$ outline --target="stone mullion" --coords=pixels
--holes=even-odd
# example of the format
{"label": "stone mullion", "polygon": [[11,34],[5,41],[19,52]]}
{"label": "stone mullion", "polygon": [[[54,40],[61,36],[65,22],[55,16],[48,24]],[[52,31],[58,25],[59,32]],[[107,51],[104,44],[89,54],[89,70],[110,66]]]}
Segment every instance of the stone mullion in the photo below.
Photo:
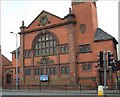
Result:
{"label": "stone mullion", "polygon": [[32,70],[32,76],[34,79],[35,74],[34,65],[34,50],[32,48],[31,53],[31,58]]}
{"label": "stone mullion", "polygon": [[60,63],[60,46],[58,44],[57,49],[57,58],[58,70],[58,74],[59,78],[61,78],[61,74]]}

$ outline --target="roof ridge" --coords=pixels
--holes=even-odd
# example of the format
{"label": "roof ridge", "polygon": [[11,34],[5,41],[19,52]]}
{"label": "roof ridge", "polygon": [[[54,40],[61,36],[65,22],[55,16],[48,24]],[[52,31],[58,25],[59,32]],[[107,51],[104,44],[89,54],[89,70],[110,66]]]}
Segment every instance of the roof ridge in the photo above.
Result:
{"label": "roof ridge", "polygon": [[9,61],[11,64],[11,61],[6,57],[2,54],[1,53],[2,57],[3,57]]}
{"label": "roof ridge", "polygon": [[41,14],[38,14],[36,18],[34,18],[32,22],[26,27],[29,28],[36,19],[44,12],[54,16],[62,20],[63,18],[60,17],[49,12],[44,10],[43,10],[39,13]]}

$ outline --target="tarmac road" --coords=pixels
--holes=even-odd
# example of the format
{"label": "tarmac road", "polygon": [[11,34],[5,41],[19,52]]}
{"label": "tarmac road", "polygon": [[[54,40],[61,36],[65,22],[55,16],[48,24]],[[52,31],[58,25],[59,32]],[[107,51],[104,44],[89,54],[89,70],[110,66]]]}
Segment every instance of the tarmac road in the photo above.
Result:
{"label": "tarmac road", "polygon": [[[86,94],[80,94],[74,95],[76,94],[64,95],[66,94],[63,95],[59,94],[61,95],[58,94],[56,95],[4,95],[1,97],[100,97],[98,95],[94,94],[95,95],[91,94],[87,95],[88,94],[84,95]],[[120,97],[120,95],[116,94],[107,94],[106,97],[116,97]],[[106,96],[103,96],[101,97],[105,97]]]}

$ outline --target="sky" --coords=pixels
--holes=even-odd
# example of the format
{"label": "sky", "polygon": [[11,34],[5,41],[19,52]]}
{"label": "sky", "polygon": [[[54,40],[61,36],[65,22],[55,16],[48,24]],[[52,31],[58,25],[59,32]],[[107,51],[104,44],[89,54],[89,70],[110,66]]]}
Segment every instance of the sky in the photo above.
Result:
{"label": "sky", "polygon": [[[27,26],[44,10],[58,16],[62,18],[69,13],[69,9],[71,6],[71,0],[1,0],[1,21],[1,41],[0,45],[1,43],[2,54],[6,56],[9,60],[12,60],[12,55],[13,54],[9,53],[16,49],[16,38],[15,34],[11,34],[10,32],[12,32],[16,33],[20,32],[20,29],[19,29],[22,24],[23,19],[26,27]],[[103,29],[103,30],[111,35],[116,38],[117,41],[118,39],[118,1],[120,0],[100,0],[96,2],[97,6],[98,25],[99,28]],[[18,36],[18,47],[20,44],[20,40]]]}

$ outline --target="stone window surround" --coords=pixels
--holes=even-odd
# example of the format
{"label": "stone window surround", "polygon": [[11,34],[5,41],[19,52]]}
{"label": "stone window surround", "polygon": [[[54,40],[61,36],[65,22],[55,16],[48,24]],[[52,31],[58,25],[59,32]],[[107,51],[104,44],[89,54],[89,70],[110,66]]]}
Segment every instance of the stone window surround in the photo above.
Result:
{"label": "stone window surround", "polygon": [[31,69],[30,68],[26,68],[25,71],[25,75],[27,76],[31,75]]}
{"label": "stone window surround", "polygon": [[31,50],[24,50],[24,57],[27,58],[31,57],[31,52],[32,54]]}
{"label": "stone window surround", "polygon": [[91,45],[89,44],[82,44],[78,46],[79,50],[78,53],[88,53],[92,52]]}
{"label": "stone window surround", "polygon": [[[37,74],[35,75],[35,69],[38,69],[40,71],[39,74],[42,75],[40,74],[44,75],[43,74],[47,74],[46,68],[47,70],[47,68],[51,69],[52,68],[54,70],[50,71],[50,75],[57,75],[58,74],[58,70],[59,70],[58,64],[53,64],[50,66],[43,66],[43,64],[40,68],[40,66],[35,66],[34,69],[34,75],[36,76],[39,76]],[[64,67],[66,71],[65,70],[65,74],[69,74],[70,73],[70,69],[69,65],[68,64],[70,63],[64,63],[59,65],[62,65],[60,67],[60,71],[61,71],[61,67]],[[24,70],[25,70],[25,74],[26,76],[31,75],[32,69],[33,71],[33,68],[31,68],[33,66],[26,66]],[[26,73],[29,69],[30,69],[30,74],[26,75]],[[69,71],[68,68],[68,66],[69,67]],[[54,69],[55,68],[57,69]],[[63,73],[61,73],[61,74],[62,74]],[[27,70],[27,71],[26,71],[26,70]],[[42,71],[42,73],[41,72]]]}
{"label": "stone window surround", "polygon": [[36,68],[34,69],[35,71],[34,70],[35,75],[40,75],[40,68]]}
{"label": "stone window surround", "polygon": [[69,53],[69,48],[68,43],[64,44],[60,44],[59,48],[60,46],[60,54],[64,54]]}
{"label": "stone window surround", "polygon": [[47,32],[42,34],[38,37],[38,38],[35,43],[34,50],[35,51],[34,54],[36,56],[44,55],[55,54],[57,53],[57,44],[58,46],[57,38],[51,33]]}
{"label": "stone window surround", "polygon": [[62,75],[66,74],[70,74],[70,67],[68,66],[61,66],[61,73]]}
{"label": "stone window surround", "polygon": [[92,70],[92,66],[91,63],[82,63],[81,66],[82,71],[91,71]]}
{"label": "stone window surround", "polygon": [[[58,68],[54,66],[51,67],[47,66],[48,67],[43,67],[39,68],[41,67],[37,68],[39,67],[34,68],[35,72],[34,74],[35,76],[40,75],[54,75],[58,74]],[[39,75],[38,73],[39,71]],[[46,71],[46,72],[45,73],[45,71]]]}

